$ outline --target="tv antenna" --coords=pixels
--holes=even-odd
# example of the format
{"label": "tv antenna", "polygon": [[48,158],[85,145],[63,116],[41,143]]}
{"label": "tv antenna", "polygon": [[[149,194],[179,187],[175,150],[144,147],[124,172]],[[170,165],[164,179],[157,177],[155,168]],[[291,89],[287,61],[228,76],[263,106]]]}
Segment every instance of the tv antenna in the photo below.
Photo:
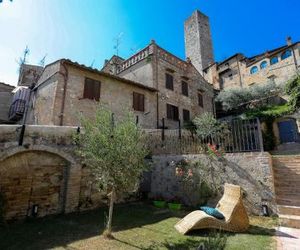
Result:
{"label": "tv antenna", "polygon": [[115,44],[113,48],[116,50],[116,54],[118,57],[119,53],[119,45],[120,47],[122,37],[124,33],[122,32],[120,32],[118,36],[114,38],[114,40]]}
{"label": "tv antenna", "polygon": [[39,61],[39,65],[43,67],[45,66],[45,62],[47,55],[47,54]]}

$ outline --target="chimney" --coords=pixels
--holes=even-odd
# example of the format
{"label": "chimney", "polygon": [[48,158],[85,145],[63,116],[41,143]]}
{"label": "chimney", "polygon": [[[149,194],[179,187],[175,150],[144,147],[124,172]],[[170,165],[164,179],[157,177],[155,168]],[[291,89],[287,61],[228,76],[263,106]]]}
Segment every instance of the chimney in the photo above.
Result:
{"label": "chimney", "polygon": [[286,41],[288,46],[292,45],[292,39],[289,35],[286,39]]}

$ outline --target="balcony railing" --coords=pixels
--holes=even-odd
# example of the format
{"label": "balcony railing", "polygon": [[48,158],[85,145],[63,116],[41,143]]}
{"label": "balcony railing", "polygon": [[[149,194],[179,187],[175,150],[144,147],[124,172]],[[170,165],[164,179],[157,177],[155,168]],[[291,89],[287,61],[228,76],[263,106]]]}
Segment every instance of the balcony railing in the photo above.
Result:
{"label": "balcony railing", "polygon": [[27,100],[20,99],[16,99],[11,105],[9,111],[9,120],[13,121],[17,121],[21,119],[23,116],[25,111],[26,101]]}

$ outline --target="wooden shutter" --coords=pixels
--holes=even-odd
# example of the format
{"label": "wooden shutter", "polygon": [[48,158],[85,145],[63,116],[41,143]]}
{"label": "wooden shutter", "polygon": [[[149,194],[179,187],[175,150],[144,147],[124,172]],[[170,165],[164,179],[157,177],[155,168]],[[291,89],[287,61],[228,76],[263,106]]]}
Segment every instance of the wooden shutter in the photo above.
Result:
{"label": "wooden shutter", "polygon": [[179,114],[178,107],[175,106],[170,104],[167,104],[167,118],[173,120],[178,120],[179,118]]}
{"label": "wooden shutter", "polygon": [[174,106],[173,107],[173,119],[175,120],[179,120],[179,112],[178,107]]}
{"label": "wooden shutter", "polygon": [[85,80],[84,89],[84,93],[83,98],[92,99],[94,89],[93,88],[93,81],[91,79],[87,78]]}
{"label": "wooden shutter", "polygon": [[165,74],[166,80],[166,88],[172,90],[174,89],[173,84],[173,75],[171,75],[167,73]]}
{"label": "wooden shutter", "polygon": [[202,107],[203,107],[203,97],[202,93],[198,93],[198,105]]}
{"label": "wooden shutter", "polygon": [[139,94],[139,111],[143,111],[144,113],[144,99],[145,99],[143,94]]}
{"label": "wooden shutter", "polygon": [[182,94],[186,96],[188,96],[188,83],[184,81],[182,81]]}
{"label": "wooden shutter", "polygon": [[94,100],[99,101],[100,99],[100,94],[101,84],[100,82],[89,78],[85,78],[84,91],[83,98],[91,99]]}
{"label": "wooden shutter", "polygon": [[172,105],[168,104],[167,105],[167,117],[168,119],[172,119]]}
{"label": "wooden shutter", "polygon": [[138,104],[139,100],[138,97],[138,93],[134,92],[133,93],[133,108],[134,110],[138,110],[139,102]]}
{"label": "wooden shutter", "polygon": [[100,99],[100,93],[101,83],[98,81],[94,81],[94,96],[93,96],[96,101],[99,101]]}
{"label": "wooden shutter", "polygon": [[145,98],[143,94],[138,94],[140,93],[133,92],[133,109],[137,111],[142,111],[144,112],[145,108],[144,101],[145,103]]}
{"label": "wooden shutter", "polygon": [[183,109],[183,120],[186,121],[190,121],[190,111],[189,110]]}

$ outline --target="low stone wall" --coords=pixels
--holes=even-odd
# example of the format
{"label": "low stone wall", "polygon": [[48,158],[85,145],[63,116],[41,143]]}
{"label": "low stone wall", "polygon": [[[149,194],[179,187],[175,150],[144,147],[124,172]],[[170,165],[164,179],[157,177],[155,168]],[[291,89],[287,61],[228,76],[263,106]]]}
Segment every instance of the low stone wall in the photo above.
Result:
{"label": "low stone wall", "polygon": [[[88,167],[82,164],[80,159],[75,155],[75,145],[73,141],[73,136],[77,129],[76,127],[50,126],[40,126],[30,125],[26,126],[22,145],[18,145],[21,132],[21,125],[0,125],[0,194],[4,197],[5,203],[5,219],[21,219],[32,215],[34,206],[38,206],[37,217],[53,214],[66,213],[96,208],[107,204],[107,194],[99,192]],[[125,202],[136,198],[129,195],[119,198],[117,202]]]}
{"label": "low stone wall", "polygon": [[[242,186],[244,194],[244,202],[249,213],[254,214],[260,214],[262,204],[267,204],[272,214],[276,212],[275,197],[274,195],[271,158],[268,152],[262,153],[244,153],[226,154],[223,160],[214,162],[213,166],[209,168],[210,173],[205,177],[207,182],[211,184],[217,182],[222,185],[226,182]],[[182,182],[175,174],[176,163],[183,159],[187,159],[191,162],[200,161],[204,165],[209,166],[208,156],[201,154],[197,155],[167,155],[153,156],[152,167],[151,188],[150,197],[160,196],[161,195],[167,199],[171,199],[175,196],[179,196],[188,205],[196,205],[204,201],[199,195],[200,190],[190,188],[188,192],[182,189]],[[220,198],[221,194],[208,200],[208,205],[215,205]]]}

